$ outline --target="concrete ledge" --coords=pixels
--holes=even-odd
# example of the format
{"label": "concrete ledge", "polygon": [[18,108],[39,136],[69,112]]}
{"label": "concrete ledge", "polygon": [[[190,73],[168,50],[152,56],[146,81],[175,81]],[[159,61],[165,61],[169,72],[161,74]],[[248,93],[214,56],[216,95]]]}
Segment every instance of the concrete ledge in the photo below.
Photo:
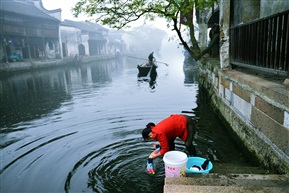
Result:
{"label": "concrete ledge", "polygon": [[288,187],[289,189],[289,175],[267,175],[245,174],[227,174],[223,175],[219,174],[203,174],[199,175],[193,175],[189,177],[171,178],[165,178],[165,184],[191,185],[206,186],[252,186],[273,187],[277,186],[280,187]]}
{"label": "concrete ledge", "polygon": [[165,185],[164,188],[164,193],[215,193],[219,192],[224,193],[253,193],[251,192],[258,193],[284,193],[289,191],[289,189],[287,189],[279,187],[244,187],[240,186],[236,187],[232,186],[225,186],[227,187],[221,186],[199,186],[181,185]]}
{"label": "concrete ledge", "polygon": [[289,175],[263,175],[241,174],[230,174],[226,175],[212,174],[206,174],[202,175],[195,175],[191,177],[177,178],[166,178],[165,180],[164,193],[178,193],[201,192],[199,193],[207,192],[211,193],[220,192],[235,192],[246,192],[263,192],[261,193],[267,192],[269,193],[276,192],[280,193],[289,192]]}

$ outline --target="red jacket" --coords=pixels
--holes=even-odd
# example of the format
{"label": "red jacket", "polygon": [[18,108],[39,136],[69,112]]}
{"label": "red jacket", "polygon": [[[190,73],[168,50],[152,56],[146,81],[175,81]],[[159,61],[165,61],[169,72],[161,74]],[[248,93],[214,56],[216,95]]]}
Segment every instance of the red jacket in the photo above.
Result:
{"label": "red jacket", "polygon": [[182,115],[171,115],[171,116],[163,120],[156,125],[151,127],[153,135],[153,138],[159,141],[161,148],[160,153],[163,155],[170,150],[169,147],[169,140],[178,137],[184,142],[187,138],[188,134],[186,117]]}

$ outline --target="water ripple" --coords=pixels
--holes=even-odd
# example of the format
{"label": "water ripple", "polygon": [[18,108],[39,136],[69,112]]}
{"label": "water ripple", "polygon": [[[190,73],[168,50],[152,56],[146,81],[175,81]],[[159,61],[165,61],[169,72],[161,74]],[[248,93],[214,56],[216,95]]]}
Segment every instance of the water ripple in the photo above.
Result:
{"label": "water ripple", "polygon": [[[5,166],[0,170],[0,174],[1,174],[8,168],[16,162],[22,158],[28,155],[38,149],[44,146],[53,142],[61,139],[74,134],[78,132],[73,132],[68,134],[60,136],[59,136],[39,145],[31,149],[23,154],[19,156],[15,159],[13,160]],[[37,141],[36,139],[34,142]],[[20,149],[19,147],[18,149]]]}
{"label": "water ripple", "polygon": [[[161,159],[155,159],[156,175],[151,175],[146,172],[146,160],[151,150],[138,139],[130,139],[117,142],[104,147],[97,151],[91,152],[77,162],[67,176],[64,188],[66,192],[74,192],[76,187],[72,184],[73,178],[77,179],[73,181],[77,181],[83,171],[88,171],[87,176],[87,186],[95,192],[150,192],[162,189],[164,174],[163,163]],[[150,183],[153,178],[156,183]]]}

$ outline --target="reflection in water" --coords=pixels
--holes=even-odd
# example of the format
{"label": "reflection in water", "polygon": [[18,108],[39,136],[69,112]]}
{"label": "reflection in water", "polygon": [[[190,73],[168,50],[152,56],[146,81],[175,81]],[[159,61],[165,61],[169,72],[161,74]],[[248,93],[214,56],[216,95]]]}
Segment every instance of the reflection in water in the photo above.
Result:
{"label": "reflection in water", "polygon": [[[1,160],[0,171],[2,192],[112,192],[116,193],[120,192],[145,193],[150,192],[159,193],[163,192],[164,178],[164,167],[162,159],[155,159],[156,175],[149,175],[145,170],[147,157],[152,151],[150,143],[144,143],[141,136],[142,129],[149,121],[158,122],[169,115],[175,113],[183,113],[190,116],[197,122],[198,132],[194,141],[199,155],[203,157],[209,157],[214,163],[233,163],[237,166],[248,162],[246,157],[241,154],[235,142],[231,140],[224,127],[209,107],[206,99],[207,94],[195,84],[183,83],[183,76],[176,78],[175,74],[170,72],[168,67],[159,66],[157,76],[157,89],[153,89],[147,86],[148,82],[137,82],[137,68],[135,63],[128,60],[107,61],[76,66],[75,65],[52,69],[45,69],[37,71],[1,76],[0,97],[1,101],[0,150]],[[176,141],[176,149],[182,151],[186,150],[182,141]],[[170,65],[176,69],[177,65]],[[182,62],[177,66],[181,66]]]}
{"label": "reflection in water", "polygon": [[153,65],[150,73],[150,77],[149,84],[151,89],[155,89],[156,80],[157,76],[157,69],[156,71],[157,67],[158,66]]}
{"label": "reflection in water", "polygon": [[139,71],[138,76],[138,81],[141,82],[147,82],[149,83],[149,87],[153,90],[152,91],[155,89],[157,76],[157,67],[156,65],[152,65],[149,70],[147,75],[145,76],[141,76]]}
{"label": "reflection in water", "polygon": [[62,68],[55,70],[37,71],[22,73],[19,75],[15,74],[6,76],[1,85],[0,96],[1,103],[0,104],[0,122],[2,127],[8,127],[21,121],[27,121],[35,119],[47,114],[60,107],[62,103],[71,99],[71,95],[69,92],[70,88],[69,87],[74,81],[81,82],[82,84],[90,82],[101,84],[112,81],[110,73],[118,68],[118,62],[111,62],[110,64],[102,66],[100,65],[95,65],[88,68],[87,67],[71,68]]}
{"label": "reflection in water", "polygon": [[[70,91],[76,89],[73,85],[92,83],[96,83],[101,85],[111,81],[111,73],[119,69],[118,61],[110,61],[104,65],[101,64],[89,66],[81,66],[76,68],[72,67],[68,67],[38,71],[35,71],[16,74],[4,74],[1,85],[0,96],[1,103],[0,104],[0,117],[1,133],[8,133],[26,129],[30,126],[21,123],[32,120],[44,118],[57,109],[61,108],[62,104],[69,103],[73,96],[72,96]],[[0,146],[2,148],[21,139],[13,138],[8,139],[6,138],[2,138]],[[12,126],[16,123],[15,127]]]}
{"label": "reflection in water", "polygon": [[35,72],[33,73],[26,74],[19,76],[15,75],[7,78],[5,81],[2,81],[0,96],[1,103],[0,104],[0,122],[2,127],[8,127],[15,123],[22,121],[26,121],[35,119],[47,114],[55,109],[59,108],[61,103],[70,99],[69,93],[67,93],[66,86],[66,80],[65,73],[58,73],[54,74],[48,73],[41,73]]}

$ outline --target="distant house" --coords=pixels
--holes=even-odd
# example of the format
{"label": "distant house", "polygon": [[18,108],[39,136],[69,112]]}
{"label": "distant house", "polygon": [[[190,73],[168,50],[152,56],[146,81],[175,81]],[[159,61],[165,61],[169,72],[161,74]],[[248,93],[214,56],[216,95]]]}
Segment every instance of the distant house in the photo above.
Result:
{"label": "distant house", "polygon": [[126,53],[127,51],[127,47],[128,47],[124,40],[124,36],[127,35],[127,32],[123,30],[110,30],[108,34],[108,53],[111,54],[117,54],[117,55]]}
{"label": "distant house", "polygon": [[42,0],[10,0],[8,1],[1,1],[0,12],[0,57],[6,61],[8,60],[10,55],[16,54],[25,59],[56,58],[61,56],[59,40],[59,28],[60,20],[56,18],[61,14],[61,9],[50,11],[46,10],[42,5]]}
{"label": "distant house", "polygon": [[84,56],[94,56],[103,54],[107,54],[107,38],[108,30],[105,28],[95,23],[87,22],[81,22],[68,20],[64,20],[60,25],[60,29],[63,57],[73,56],[77,54]]}

